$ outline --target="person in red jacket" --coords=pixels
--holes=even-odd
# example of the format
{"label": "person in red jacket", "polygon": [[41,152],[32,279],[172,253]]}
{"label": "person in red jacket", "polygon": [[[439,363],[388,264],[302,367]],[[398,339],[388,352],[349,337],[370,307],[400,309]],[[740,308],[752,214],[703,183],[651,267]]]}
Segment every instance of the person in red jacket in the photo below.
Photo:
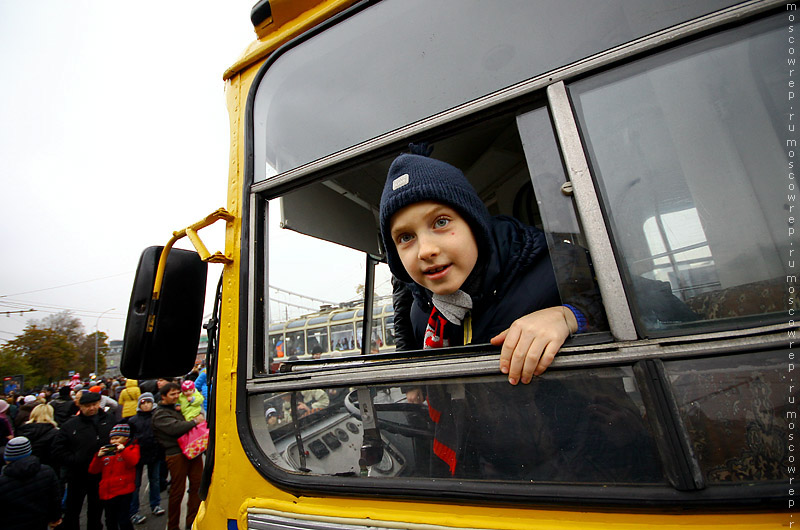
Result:
{"label": "person in red jacket", "polygon": [[104,505],[106,525],[108,530],[134,530],[129,516],[131,497],[136,488],[135,480],[136,466],[140,458],[139,446],[135,443],[129,443],[130,437],[130,427],[126,424],[116,424],[110,432],[110,444],[102,447],[94,457],[89,466],[89,473],[102,473],[99,488],[99,496]]}

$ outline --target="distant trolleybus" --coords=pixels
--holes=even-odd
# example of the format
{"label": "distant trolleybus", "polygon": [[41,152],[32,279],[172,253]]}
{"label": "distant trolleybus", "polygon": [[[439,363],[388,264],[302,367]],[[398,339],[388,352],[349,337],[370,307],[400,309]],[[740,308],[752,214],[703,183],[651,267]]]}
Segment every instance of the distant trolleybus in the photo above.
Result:
{"label": "distant trolleybus", "polygon": [[[362,347],[364,308],[360,306],[350,307],[345,306],[336,308],[326,307],[318,312],[287,321],[269,324],[268,353],[268,362],[272,363],[288,360],[295,356],[296,360],[313,359],[360,355]],[[375,305],[372,312],[371,339],[368,352],[375,353],[394,350],[394,308],[390,305]]]}
{"label": "distant trolleybus", "polygon": [[[795,509],[796,341],[795,193],[795,3],[767,0],[558,0],[481,2],[474,0],[261,0],[251,11],[257,38],[224,74],[231,138],[227,206],[142,253],[128,317],[121,371],[132,378],[180,375],[191,370],[202,319],[207,261],[224,264],[209,331],[209,445],[197,529],[446,529],[791,528]],[[461,169],[493,215],[508,215],[544,231],[553,261],[565,247],[582,259],[555,269],[561,298],[586,289],[599,290],[607,324],[569,339],[545,374],[513,387],[499,370],[499,348],[483,343],[427,351],[397,346],[401,328],[378,226],[379,200],[390,162],[412,142],[433,145],[433,156]],[[225,250],[213,254],[202,244],[202,228],[218,220],[226,224]],[[322,302],[281,306],[272,285]],[[444,431],[459,466],[442,467],[436,447]],[[171,248],[184,235],[198,252]]]}

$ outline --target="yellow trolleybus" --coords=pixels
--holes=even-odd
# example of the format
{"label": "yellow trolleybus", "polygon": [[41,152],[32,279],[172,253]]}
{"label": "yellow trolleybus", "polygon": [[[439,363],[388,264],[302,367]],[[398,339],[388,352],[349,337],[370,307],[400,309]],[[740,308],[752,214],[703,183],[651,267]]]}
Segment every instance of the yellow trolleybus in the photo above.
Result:
{"label": "yellow trolleybus", "polygon": [[[797,275],[795,264],[795,4],[768,0],[557,0],[521,1],[434,0],[261,0],[251,12],[257,38],[224,74],[231,135],[227,207],[175,234],[167,245],[143,252],[131,300],[122,367],[128,376],[178,375],[191,369],[202,315],[207,260],[224,263],[209,331],[210,428],[198,529],[424,529],[765,528],[792,527],[795,513],[795,319]],[[585,261],[556,272],[561,298],[587,286],[599,289],[608,325],[570,338],[546,373],[526,385],[510,386],[499,370],[499,349],[483,343],[431,351],[393,348],[392,283],[378,231],[378,204],[389,164],[409,143],[432,143],[435,157],[462,169],[492,214],[509,215],[545,231],[549,247],[585,248]],[[441,470],[433,451],[436,442],[429,397],[444,396],[461,463],[456,471]],[[291,314],[277,307],[272,285],[331,303]],[[227,223],[225,251],[211,254],[197,232],[216,220]],[[182,236],[189,237],[199,252],[168,250]]]}

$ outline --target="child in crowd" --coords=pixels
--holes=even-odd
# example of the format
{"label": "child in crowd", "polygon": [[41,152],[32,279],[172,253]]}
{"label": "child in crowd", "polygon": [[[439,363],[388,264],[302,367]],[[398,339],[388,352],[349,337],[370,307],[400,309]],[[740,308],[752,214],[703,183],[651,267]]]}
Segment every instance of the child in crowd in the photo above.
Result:
{"label": "child in crowd", "polygon": [[99,489],[99,496],[104,506],[106,526],[108,530],[132,530],[133,526],[130,517],[131,497],[136,488],[135,479],[136,467],[140,458],[140,452],[138,443],[130,443],[130,426],[126,424],[116,424],[110,432],[110,444],[102,447],[94,457],[89,466],[89,472],[95,474],[102,473]]}
{"label": "child in crowd", "polygon": [[39,459],[33,455],[30,441],[24,435],[11,439],[6,446],[3,458],[6,464],[0,476],[0,515],[3,528],[7,530],[21,530],[53,528],[61,524],[61,508],[58,477],[52,468],[40,463]]}
{"label": "child in crowd", "polygon": [[194,381],[186,380],[181,384],[181,394],[179,397],[180,410],[186,420],[190,421],[203,412],[203,406],[202,406],[204,399],[201,393],[196,389]]}
{"label": "child in crowd", "polygon": [[166,511],[160,507],[161,500],[159,483],[160,479],[160,466],[162,458],[162,450],[153,432],[152,423],[152,412],[155,407],[153,393],[145,392],[139,397],[136,415],[129,418],[128,422],[131,427],[131,436],[140,447],[140,459],[136,467],[135,490],[131,500],[130,511],[131,523],[140,524],[146,520],[146,516],[139,514],[140,503],[139,498],[143,469],[147,465],[147,475],[149,486],[149,501],[152,514],[156,516],[162,516]]}

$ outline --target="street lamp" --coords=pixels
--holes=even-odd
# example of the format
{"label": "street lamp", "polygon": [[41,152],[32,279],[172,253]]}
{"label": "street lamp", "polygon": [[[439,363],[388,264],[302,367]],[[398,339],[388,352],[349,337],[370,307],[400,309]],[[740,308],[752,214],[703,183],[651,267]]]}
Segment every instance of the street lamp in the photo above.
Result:
{"label": "street lamp", "polygon": [[95,379],[98,375],[98,345],[99,325],[99,321],[102,316],[110,311],[116,310],[114,308],[110,308],[99,315],[96,322],[95,344],[94,361],[94,367]]}

